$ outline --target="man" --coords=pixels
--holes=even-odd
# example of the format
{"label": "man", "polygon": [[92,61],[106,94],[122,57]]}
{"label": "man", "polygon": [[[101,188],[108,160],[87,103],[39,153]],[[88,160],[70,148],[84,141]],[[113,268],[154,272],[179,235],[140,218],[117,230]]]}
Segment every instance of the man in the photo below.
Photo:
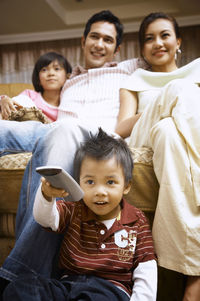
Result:
{"label": "man", "polygon": [[[119,100],[119,90],[121,81],[126,79],[136,68],[145,66],[144,62],[137,59],[130,60],[117,64],[112,64],[115,54],[120,50],[120,44],[122,40],[123,28],[118,18],[109,11],[103,11],[92,16],[87,23],[82,40],[82,44],[85,60],[85,68],[78,67],[74,69],[71,79],[66,81],[61,94],[61,102],[58,117],[58,121],[49,125],[34,123],[28,124],[32,136],[31,142],[25,140],[24,136],[20,136],[20,131],[18,131],[18,135],[12,138],[12,152],[16,145],[16,150],[29,151],[33,149],[33,156],[26,169],[23,180],[16,222],[16,244],[10,255],[6,260],[3,266],[0,270],[0,277],[11,281],[20,275],[31,273],[37,273],[49,277],[52,271],[52,263],[58,247],[61,237],[45,230],[34,221],[32,213],[32,208],[37,190],[40,182],[40,177],[35,171],[36,167],[42,165],[60,165],[73,175],[73,171],[72,164],[75,152],[80,143],[90,137],[92,133],[96,133],[99,125],[108,132],[114,132],[117,123],[117,119],[120,105]],[[0,148],[0,153],[5,154],[5,149],[11,149],[8,140],[4,139],[6,147]],[[6,135],[9,137],[7,122],[7,131]],[[5,135],[5,130],[0,135]],[[31,136],[28,132],[26,137]],[[14,142],[18,139],[17,143]]]}

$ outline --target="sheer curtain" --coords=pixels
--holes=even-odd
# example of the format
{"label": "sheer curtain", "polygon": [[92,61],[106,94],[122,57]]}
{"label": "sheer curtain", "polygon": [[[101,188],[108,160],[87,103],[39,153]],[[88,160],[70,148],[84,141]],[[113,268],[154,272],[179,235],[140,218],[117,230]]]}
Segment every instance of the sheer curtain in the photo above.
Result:
{"label": "sheer curtain", "polygon": [[78,63],[82,63],[82,53],[80,45],[80,39],[73,39],[71,40],[62,40],[46,42],[26,43],[15,44],[7,45],[0,45],[0,83],[8,83],[15,82],[31,83],[31,78],[34,65],[36,61],[40,55],[46,52],[53,51],[60,53],[66,57],[73,67]]}
{"label": "sheer curtain", "polygon": [[[81,39],[66,39],[64,40],[48,41],[44,42],[24,43],[5,45],[0,45],[0,83],[9,83],[16,82],[31,83],[31,77],[33,68],[36,61],[39,57],[42,54],[49,51],[55,51],[60,53],[66,57],[73,67],[78,64],[83,65],[83,55],[81,47]],[[181,48],[183,50],[179,60],[180,65],[183,65],[200,56],[200,45],[199,41],[200,31],[200,25],[197,26],[183,27],[181,29],[183,40]],[[124,34],[124,38],[120,52],[116,55],[115,60],[119,61],[140,56],[137,38],[137,33]]]}

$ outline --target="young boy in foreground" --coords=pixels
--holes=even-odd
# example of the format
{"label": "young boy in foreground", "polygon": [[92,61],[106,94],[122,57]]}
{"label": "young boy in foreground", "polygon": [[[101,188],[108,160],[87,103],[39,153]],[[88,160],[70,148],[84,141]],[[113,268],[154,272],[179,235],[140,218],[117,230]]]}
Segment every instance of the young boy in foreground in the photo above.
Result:
{"label": "young boy in foreground", "polygon": [[[74,163],[75,178],[79,183],[84,192],[83,200],[76,202],[67,202],[63,200],[56,201],[56,197],[66,197],[68,192],[52,187],[43,177],[41,186],[38,190],[33,209],[35,220],[44,227],[48,227],[57,232],[62,232],[64,236],[59,255],[59,266],[62,272],[62,279],[58,280],[45,279],[39,276],[26,281],[28,289],[24,290],[25,283],[23,281],[23,294],[24,300],[79,300],[91,300],[95,301],[118,300],[151,301],[156,300],[157,280],[157,267],[151,234],[146,218],[140,210],[129,204],[122,197],[129,192],[133,166],[131,154],[126,144],[121,138],[117,139],[109,136],[100,129],[98,134],[83,144],[78,150],[75,156]],[[32,297],[30,286],[35,288]],[[19,288],[20,278],[17,282]],[[7,287],[12,286],[13,282]]]}

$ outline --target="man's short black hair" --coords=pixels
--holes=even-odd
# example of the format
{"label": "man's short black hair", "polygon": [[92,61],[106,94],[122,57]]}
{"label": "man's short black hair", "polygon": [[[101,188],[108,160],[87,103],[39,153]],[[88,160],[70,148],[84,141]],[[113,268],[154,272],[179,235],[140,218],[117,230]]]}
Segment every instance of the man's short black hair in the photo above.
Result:
{"label": "man's short black hair", "polygon": [[39,74],[42,68],[47,66],[54,61],[58,61],[59,64],[65,69],[66,73],[66,74],[71,73],[72,69],[71,65],[69,63],[65,57],[58,53],[54,52],[48,52],[40,56],[35,65],[33,70],[32,77],[32,81],[35,91],[43,93],[43,88],[40,83]]}
{"label": "man's short black hair", "polygon": [[131,152],[126,142],[121,138],[115,138],[107,134],[100,128],[98,133],[82,144],[75,154],[74,163],[74,176],[78,183],[80,181],[80,171],[83,160],[87,157],[89,157],[99,161],[109,159],[115,157],[118,164],[122,167],[126,185],[132,180],[133,162]]}
{"label": "man's short black hair", "polygon": [[90,32],[92,24],[103,21],[110,23],[114,25],[117,33],[116,40],[116,46],[115,50],[117,50],[118,46],[122,43],[123,33],[123,26],[118,17],[115,16],[111,11],[107,10],[103,10],[95,14],[87,21],[84,32],[84,38],[86,39],[89,32]]}

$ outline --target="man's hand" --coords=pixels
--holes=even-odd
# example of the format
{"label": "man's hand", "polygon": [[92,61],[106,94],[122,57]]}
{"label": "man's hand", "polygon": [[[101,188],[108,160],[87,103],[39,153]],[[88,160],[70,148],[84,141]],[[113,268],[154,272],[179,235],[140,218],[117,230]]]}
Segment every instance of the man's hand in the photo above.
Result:
{"label": "man's hand", "polygon": [[2,95],[1,98],[1,109],[2,119],[8,120],[8,118],[13,110],[14,111],[15,111],[23,107],[16,102],[12,100],[12,99],[5,95]]}
{"label": "man's hand", "polygon": [[60,197],[62,198],[67,196],[70,194],[63,189],[56,188],[51,185],[46,179],[42,177],[41,180],[42,183],[41,190],[44,197],[47,201],[51,202],[53,198]]}

